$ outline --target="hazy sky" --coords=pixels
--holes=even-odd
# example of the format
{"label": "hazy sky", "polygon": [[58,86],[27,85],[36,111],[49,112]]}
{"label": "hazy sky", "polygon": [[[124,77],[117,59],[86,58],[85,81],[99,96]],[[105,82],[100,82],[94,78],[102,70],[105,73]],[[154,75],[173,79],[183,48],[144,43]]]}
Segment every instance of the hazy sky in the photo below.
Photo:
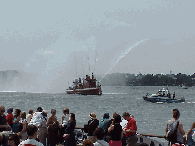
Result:
{"label": "hazy sky", "polygon": [[0,0],[0,15],[1,19],[0,28],[0,42],[1,46],[0,61],[0,70],[19,70],[26,73],[34,73],[37,77],[32,77],[37,84],[41,85],[40,91],[52,90],[57,87],[59,92],[64,91],[68,83],[72,81],[73,77],[80,75],[87,74],[90,72],[95,72],[95,74],[102,74],[118,72],[137,74],[140,70],[142,74],[154,73],[152,74],[162,73],[166,74],[170,72],[175,73],[193,74],[195,71],[195,48],[195,43],[194,39],[195,29],[195,21],[193,15],[195,12],[194,6],[195,0],[145,0],[103,1],[87,0],[89,1],[66,1],[62,0],[52,1],[48,0],[36,1],[28,1],[24,0],[14,1]]}

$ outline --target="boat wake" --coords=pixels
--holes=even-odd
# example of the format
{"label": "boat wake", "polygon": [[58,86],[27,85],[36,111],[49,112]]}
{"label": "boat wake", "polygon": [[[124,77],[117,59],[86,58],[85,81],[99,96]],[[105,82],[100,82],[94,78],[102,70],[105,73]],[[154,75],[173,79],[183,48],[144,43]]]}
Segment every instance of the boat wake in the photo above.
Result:
{"label": "boat wake", "polygon": [[121,95],[119,94],[124,95],[128,93],[103,93],[101,94],[113,95]]}

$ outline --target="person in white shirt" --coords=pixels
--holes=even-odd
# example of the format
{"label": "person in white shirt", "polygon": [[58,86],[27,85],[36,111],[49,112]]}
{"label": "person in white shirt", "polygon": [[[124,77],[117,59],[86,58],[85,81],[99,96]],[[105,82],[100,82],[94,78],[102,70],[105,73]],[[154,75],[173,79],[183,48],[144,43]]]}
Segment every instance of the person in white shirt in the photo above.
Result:
{"label": "person in white shirt", "polygon": [[29,124],[33,116],[33,110],[31,109],[30,108],[29,113],[26,117],[27,123]]}
{"label": "person in white shirt", "polygon": [[37,137],[37,127],[34,125],[28,125],[27,128],[28,139],[24,141],[21,142],[18,146],[32,145],[37,146],[45,146],[43,144],[35,140]]}
{"label": "person in white shirt", "polygon": [[96,142],[95,141],[94,146],[109,146],[109,144],[105,141],[103,140],[105,133],[103,128],[96,128],[96,130],[95,130],[93,135],[95,136]]}

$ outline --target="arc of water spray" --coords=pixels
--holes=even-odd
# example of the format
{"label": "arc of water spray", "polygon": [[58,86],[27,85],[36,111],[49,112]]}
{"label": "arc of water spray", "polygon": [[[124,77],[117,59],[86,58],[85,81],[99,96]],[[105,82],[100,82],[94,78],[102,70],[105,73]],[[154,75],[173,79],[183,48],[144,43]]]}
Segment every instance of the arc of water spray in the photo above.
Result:
{"label": "arc of water spray", "polygon": [[126,55],[120,56],[120,59],[116,62],[115,63],[113,67],[112,66],[100,81],[99,82],[103,81],[101,80],[103,79],[104,79],[107,74],[117,65],[115,64],[119,64],[117,63],[122,60],[128,53],[129,55],[129,52],[137,46],[145,41],[149,40],[147,39],[143,39],[145,40],[140,41],[128,49],[128,51],[124,54]]}

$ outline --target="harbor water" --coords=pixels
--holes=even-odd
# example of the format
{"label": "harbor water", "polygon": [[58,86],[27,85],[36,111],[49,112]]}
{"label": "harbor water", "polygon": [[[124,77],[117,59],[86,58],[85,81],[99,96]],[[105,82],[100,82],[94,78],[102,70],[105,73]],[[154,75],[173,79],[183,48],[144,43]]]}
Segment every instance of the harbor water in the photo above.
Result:
{"label": "harbor water", "polygon": [[[181,115],[179,120],[183,123],[183,127],[186,132],[190,128],[192,124],[195,120],[194,114],[195,104],[195,95],[194,86],[187,89],[183,89],[180,87],[170,86],[169,90],[171,94],[175,92],[177,98],[185,97],[186,101],[185,103],[166,103],[160,104],[148,102],[143,100],[143,96],[147,93],[156,93],[159,89],[163,88],[159,86],[134,86],[136,87],[128,86],[103,86],[102,89],[103,93],[101,96],[97,95],[69,95],[65,93],[37,93],[15,92],[0,92],[0,97],[1,105],[7,108],[11,107],[14,109],[18,108],[28,113],[29,108],[35,110],[40,106],[48,112],[48,118],[51,114],[51,109],[57,109],[57,118],[61,123],[62,112],[63,108],[69,108],[71,113],[75,113],[76,115],[77,126],[82,127],[86,124],[89,119],[88,115],[92,112],[96,112],[98,120],[102,118],[104,113],[106,112],[110,113],[110,119],[115,111],[121,115],[126,111],[132,114],[137,122],[137,132],[139,133],[150,134],[165,135],[165,127],[167,120],[172,119],[172,110],[177,107],[180,111]],[[166,140],[158,138],[152,138],[162,143],[166,144]]]}

